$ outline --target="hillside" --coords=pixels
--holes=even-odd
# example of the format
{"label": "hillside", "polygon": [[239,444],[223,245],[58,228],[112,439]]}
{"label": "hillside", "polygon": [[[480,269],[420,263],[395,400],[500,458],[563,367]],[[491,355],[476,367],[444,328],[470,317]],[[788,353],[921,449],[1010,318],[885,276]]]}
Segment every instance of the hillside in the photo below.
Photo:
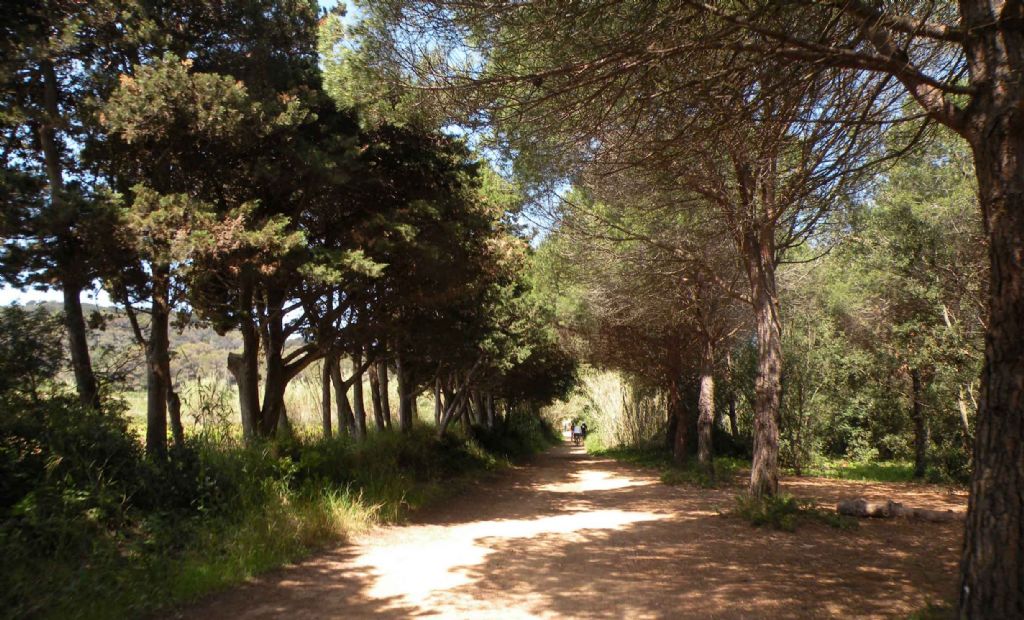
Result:
{"label": "hillside", "polygon": [[[83,309],[90,326],[89,332],[90,348],[97,370],[111,380],[124,381],[123,390],[145,389],[144,354],[133,333],[127,315],[119,307],[83,304]],[[185,383],[200,377],[228,380],[229,376],[226,367],[226,357],[229,351],[241,350],[241,338],[237,332],[230,332],[222,336],[212,329],[201,324],[192,324],[180,329],[172,327],[170,339],[171,343],[172,367],[176,383]],[[56,313],[62,310],[62,304],[51,302],[35,302],[26,304],[27,308],[43,307],[48,311]],[[140,315],[140,322],[145,330],[147,315]]]}

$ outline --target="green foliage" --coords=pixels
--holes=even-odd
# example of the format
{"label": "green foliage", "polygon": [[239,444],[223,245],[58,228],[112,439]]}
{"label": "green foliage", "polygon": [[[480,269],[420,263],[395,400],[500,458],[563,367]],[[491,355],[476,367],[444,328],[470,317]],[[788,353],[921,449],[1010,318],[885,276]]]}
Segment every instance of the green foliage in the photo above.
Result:
{"label": "green foliage", "polygon": [[38,307],[29,311],[17,305],[0,308],[0,394],[29,398],[38,398],[46,383],[57,375],[63,362],[63,349],[61,317]]}
{"label": "green foliage", "polygon": [[[214,591],[291,560],[371,524],[400,519],[410,510],[455,491],[464,478],[499,467],[508,459],[545,447],[550,437],[535,416],[513,416],[502,429],[489,433],[481,442],[451,434],[439,439],[427,426],[410,433],[373,433],[362,443],[346,436],[331,439],[294,437],[286,441],[242,446],[218,431],[191,436],[185,446],[172,448],[165,459],[145,459],[137,436],[129,430],[122,408],[113,404],[102,410],[84,406],[54,383],[61,348],[42,346],[32,351],[39,363],[28,370],[53,389],[24,393],[20,375],[11,376],[13,388],[0,391],[0,550],[6,559],[0,566],[0,602],[6,615],[63,618],[111,618],[140,615]],[[10,307],[0,327],[23,330],[16,338],[0,334],[0,359],[9,359],[27,343],[46,337],[52,320],[43,309],[33,313]],[[222,404],[213,387],[196,397],[206,404],[203,415],[216,417]]]}
{"label": "green foliage", "polygon": [[126,431],[124,420],[115,412],[98,412],[78,407],[74,401],[51,400],[41,414],[46,426],[30,426],[25,420],[37,412],[2,419],[2,505],[0,509],[0,544],[8,560],[0,572],[5,608],[16,616],[30,612],[45,617],[118,617],[134,615],[195,598],[291,560],[371,524],[401,519],[408,511],[451,494],[467,476],[499,468],[509,457],[521,457],[550,443],[539,422],[510,420],[506,438],[495,432],[478,441],[450,434],[439,440],[427,427],[409,434],[373,433],[363,443],[344,437],[329,440],[300,438],[246,448],[201,437],[190,441],[185,450],[171,450],[167,461],[157,464],[143,459],[137,439]]}
{"label": "green foliage", "polygon": [[908,482],[914,479],[914,467],[912,462],[902,461],[883,461],[859,462],[836,459],[820,459],[801,473],[807,475],[848,480],[855,480],[885,482]]}
{"label": "green foliage", "polygon": [[736,505],[731,514],[750,522],[755,527],[766,525],[774,529],[791,532],[795,531],[801,522],[819,522],[838,529],[853,529],[859,526],[856,518],[840,515],[834,511],[819,507],[815,502],[796,498],[785,494],[758,498],[743,494],[736,497]]}
{"label": "green foliage", "polygon": [[561,442],[561,437],[551,424],[531,411],[518,410],[505,417],[491,430],[484,427],[473,427],[472,436],[486,451],[514,460],[533,454]]}
{"label": "green foliage", "polygon": [[666,448],[650,446],[644,447],[629,447],[603,448],[593,447],[588,441],[587,450],[592,455],[606,457],[660,471],[660,479],[666,485],[687,485],[711,488],[722,486],[731,486],[740,470],[749,467],[749,463],[741,459],[726,457],[721,457],[713,459],[714,475],[709,477],[708,472],[693,458],[681,465],[674,462],[670,453]]}

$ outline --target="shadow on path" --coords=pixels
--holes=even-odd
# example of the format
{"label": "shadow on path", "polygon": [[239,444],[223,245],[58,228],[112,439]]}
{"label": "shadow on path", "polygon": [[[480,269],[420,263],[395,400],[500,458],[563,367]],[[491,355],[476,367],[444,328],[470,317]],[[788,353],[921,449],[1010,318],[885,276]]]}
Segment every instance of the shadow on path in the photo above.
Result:
{"label": "shadow on path", "polygon": [[[898,520],[865,522],[859,530],[846,532],[815,524],[802,527],[795,534],[752,528],[740,520],[718,514],[731,506],[737,489],[711,490],[663,485],[650,471],[587,455],[580,449],[562,445],[537,458],[535,462],[436,508],[421,512],[407,525],[382,528],[344,547],[272,573],[181,612],[178,617],[300,618],[419,617],[513,618],[554,617],[620,618],[899,617],[933,602],[951,598],[961,533],[957,524],[929,524]],[[859,489],[814,480],[790,482],[792,493],[825,499]],[[861,494],[882,493],[914,504],[897,493],[927,494],[918,487],[887,485]],[[932,505],[959,502],[931,492]],[[915,506],[927,501],[918,495]]]}

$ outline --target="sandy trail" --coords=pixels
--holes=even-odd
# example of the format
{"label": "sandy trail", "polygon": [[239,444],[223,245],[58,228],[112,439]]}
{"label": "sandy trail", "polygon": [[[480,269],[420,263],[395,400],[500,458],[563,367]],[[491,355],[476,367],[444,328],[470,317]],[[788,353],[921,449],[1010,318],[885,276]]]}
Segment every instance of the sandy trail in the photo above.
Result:
{"label": "sandy trail", "polygon": [[[867,521],[856,531],[840,531],[816,524],[802,526],[795,534],[753,528],[736,518],[719,516],[718,509],[730,509],[737,488],[712,490],[662,485],[652,471],[586,455],[581,448],[560,446],[537,458],[534,462],[417,516],[407,525],[380,528],[343,547],[267,575],[176,614],[187,618],[504,618],[742,618],[901,617],[930,603],[953,599],[962,526],[897,520]],[[965,497],[934,486],[845,482],[813,479],[785,480],[784,487],[795,495],[831,502],[837,497],[857,495],[877,499],[893,498],[916,507],[964,509]]]}

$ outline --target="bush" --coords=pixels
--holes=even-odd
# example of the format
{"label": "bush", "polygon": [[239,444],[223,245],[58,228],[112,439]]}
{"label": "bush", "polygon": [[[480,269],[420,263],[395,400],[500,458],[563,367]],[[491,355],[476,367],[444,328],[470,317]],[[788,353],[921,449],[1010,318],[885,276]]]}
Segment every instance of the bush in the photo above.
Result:
{"label": "bush", "polygon": [[761,498],[744,494],[736,497],[736,504],[732,514],[750,522],[755,527],[767,525],[774,529],[793,532],[801,521],[817,521],[839,529],[851,529],[860,526],[855,518],[837,514],[833,511],[818,507],[816,503],[810,500],[804,500],[785,494]]}
{"label": "bush", "polygon": [[691,458],[681,465],[674,462],[668,450],[662,446],[620,447],[607,449],[587,444],[588,452],[596,456],[605,456],[621,461],[660,470],[661,482],[670,485],[686,484],[710,488],[731,483],[739,470],[747,466],[747,462],[742,459],[723,456],[713,459],[714,476],[710,476],[695,458]]}
{"label": "bush", "polygon": [[5,558],[0,571],[0,604],[12,616],[77,617],[117,617],[147,613],[173,602],[188,600],[287,562],[375,522],[399,520],[409,510],[454,492],[469,475],[494,469],[507,459],[546,445],[544,425],[529,419],[515,419],[483,435],[484,441],[452,434],[438,440],[432,428],[420,427],[409,433],[373,433],[360,443],[348,437],[300,439],[246,446],[204,435],[189,438],[185,448],[173,448],[164,462],[146,459],[120,411],[93,411],[64,396],[16,408],[5,407],[0,420],[0,546]]}
{"label": "bush", "polygon": [[471,435],[488,452],[511,459],[517,459],[540,451],[560,442],[561,438],[559,434],[549,422],[529,412],[516,412],[498,421],[493,430],[482,427],[472,427]]}

